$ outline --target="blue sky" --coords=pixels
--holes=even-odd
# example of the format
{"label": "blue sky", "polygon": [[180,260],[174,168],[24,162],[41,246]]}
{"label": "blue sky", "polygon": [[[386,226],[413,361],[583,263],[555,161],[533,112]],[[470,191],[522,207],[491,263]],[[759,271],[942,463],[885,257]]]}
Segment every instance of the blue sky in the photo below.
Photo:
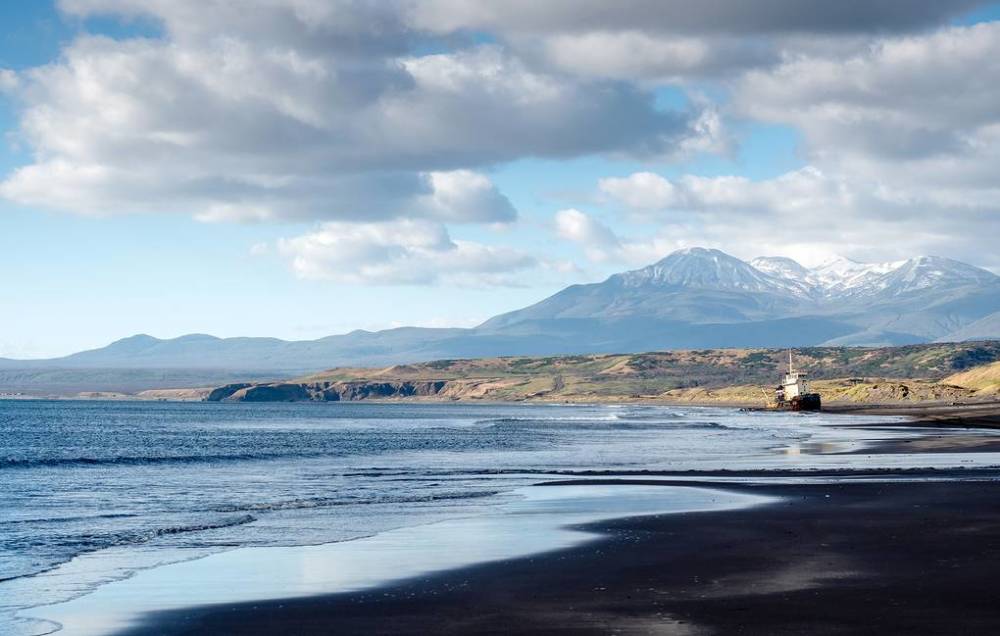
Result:
{"label": "blue sky", "polygon": [[[948,136],[987,140],[1000,118],[978,81],[967,86],[973,120],[931,108],[964,109],[963,104],[927,105],[920,74],[901,74],[878,48],[907,45],[932,55],[950,37],[1000,49],[997,5],[928,10],[926,17],[828,33],[825,24],[766,28],[691,23],[683,33],[639,21],[612,33],[599,26],[564,28],[558,16],[541,31],[497,20],[453,25],[428,9],[392,34],[365,32],[378,16],[363,14],[347,28],[322,11],[296,17],[295,26],[330,35],[313,42],[280,30],[285,22],[272,16],[244,20],[208,10],[194,26],[199,4],[180,0],[137,14],[129,3],[76,0],[60,8],[45,2],[0,4],[0,71],[7,80],[0,98],[0,181],[0,271],[5,272],[0,319],[0,357],[47,357],[98,346],[140,332],[166,338],[193,332],[306,339],[349,331],[407,325],[470,326],[495,314],[528,305],[571,283],[599,280],[611,273],[646,264],[681,246],[709,244],[743,257],[776,252],[815,262],[839,252],[863,260],[893,259],[932,251],[996,270],[1000,262],[979,243],[997,227],[993,187],[963,168],[995,159],[980,149],[955,149]],[[899,77],[899,107],[886,121],[917,122],[902,132],[870,120],[864,140],[821,115],[834,94],[839,108],[866,118],[885,97],[874,90],[855,94],[836,72],[820,87],[809,68],[836,69],[853,61],[877,77]],[[370,92],[391,97],[394,90],[413,90],[413,121],[371,119]],[[314,148],[309,136],[285,143],[290,118],[331,134]],[[274,65],[212,76],[220,60]],[[220,119],[211,128],[191,127],[202,104]],[[283,76],[320,71],[330,90]],[[579,58],[579,44],[608,46],[593,63]],[[886,244],[885,229],[906,222],[906,239]],[[458,89],[441,78],[483,72]],[[953,69],[943,62],[925,72],[953,78]],[[366,125],[397,131],[393,136],[369,137]],[[262,146],[250,147],[246,132],[262,131]],[[344,179],[361,175],[362,187],[345,190]],[[344,146],[336,139],[356,134],[367,141]],[[906,140],[896,156],[882,152],[900,139]],[[746,51],[763,49],[762,62],[749,61]],[[817,239],[802,228],[827,227]],[[237,54],[219,44],[240,42]],[[513,111],[493,99],[516,101]]]}

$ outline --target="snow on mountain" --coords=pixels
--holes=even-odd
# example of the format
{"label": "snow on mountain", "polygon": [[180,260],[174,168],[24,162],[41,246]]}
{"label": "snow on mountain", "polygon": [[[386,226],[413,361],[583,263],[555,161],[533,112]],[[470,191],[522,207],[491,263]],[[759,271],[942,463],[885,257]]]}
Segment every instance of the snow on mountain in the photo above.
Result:
{"label": "snow on mountain", "polygon": [[981,285],[996,282],[1000,279],[991,272],[950,259],[931,256],[920,256],[906,260],[874,263],[863,263],[839,256],[810,270],[792,259],[784,257],[759,257],[751,260],[750,265],[768,275],[798,284],[810,289],[816,297],[829,301],[856,299],[868,297],[893,297],[929,289],[945,289],[968,285]]}
{"label": "snow on mountain", "polygon": [[757,257],[748,262],[749,264],[760,271],[764,272],[773,276],[805,282],[809,280],[812,275],[810,270],[791,258],[785,257]]}
{"label": "snow on mountain", "polygon": [[877,263],[862,263],[842,257],[837,257],[810,270],[811,276],[816,285],[821,288],[825,295],[830,296],[845,294],[850,294],[854,291],[867,287],[876,282],[879,278],[903,265],[906,261],[885,262]]}
{"label": "snow on mountain", "polygon": [[1000,280],[997,276],[988,271],[946,258],[930,256],[920,256],[902,262],[896,267],[871,281],[857,292],[867,295],[879,294],[886,296],[898,296],[904,294],[933,288],[952,289],[963,286],[988,284]]}
{"label": "snow on mountain", "polygon": [[755,258],[747,262],[715,249],[689,248],[674,252],[653,265],[616,275],[610,279],[628,288],[663,286],[783,295],[827,304],[869,298],[887,299],[930,289],[945,290],[959,286],[996,283],[1000,278],[985,270],[943,257],[924,256],[898,261],[863,263],[842,257],[837,257],[813,268],[807,268],[791,258],[770,256]]}
{"label": "snow on mountain", "polygon": [[748,263],[715,249],[689,248],[674,252],[656,263],[641,269],[625,272],[612,277],[625,287],[662,286],[677,286],[695,289],[709,289],[746,292],[788,294],[803,296],[808,294],[808,286],[791,277],[776,276],[752,266]]}
{"label": "snow on mountain", "polygon": [[572,285],[532,305],[501,314],[471,329],[434,329],[402,328],[372,333],[358,331],[311,341],[286,342],[272,338],[218,338],[197,334],[166,341],[143,335],[127,338],[104,348],[53,360],[19,361],[0,359],[0,369],[115,370],[123,378],[126,370],[149,369],[199,372],[175,377],[203,378],[205,382],[225,381],[216,370],[241,371],[248,376],[273,377],[338,366],[371,366],[438,359],[520,355],[551,355],[724,347],[782,347],[816,345],[852,346],[1000,337],[1000,276],[951,259],[924,256],[896,262],[867,264],[840,258],[810,269],[786,257],[761,257],[749,263],[714,249],[692,248],[675,252],[647,267],[613,275],[601,282]]}

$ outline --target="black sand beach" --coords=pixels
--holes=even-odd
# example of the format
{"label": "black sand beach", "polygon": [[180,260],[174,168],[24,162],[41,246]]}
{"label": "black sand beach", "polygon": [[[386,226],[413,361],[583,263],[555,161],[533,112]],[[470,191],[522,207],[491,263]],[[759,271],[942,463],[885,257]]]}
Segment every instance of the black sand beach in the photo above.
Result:
{"label": "black sand beach", "polygon": [[[161,614],[130,634],[454,634],[545,633],[604,634],[923,634],[994,633],[1000,626],[1000,592],[995,581],[1000,568],[1000,482],[971,480],[909,483],[853,483],[777,486],[729,485],[729,489],[780,495],[782,502],[748,510],[632,518],[590,526],[605,537],[582,547],[503,563],[468,568],[386,587],[378,591]],[[969,471],[969,477],[996,478],[997,472]]]}
{"label": "black sand beach", "polygon": [[[416,578],[369,591],[287,600],[197,608],[157,613],[126,633],[183,635],[208,634],[626,634],[983,634],[1000,632],[1000,468],[936,470],[708,471],[701,473],[672,473],[580,472],[563,483],[689,485],[780,497],[779,502],[750,509],[638,517],[586,525],[601,538],[576,548]],[[928,435],[915,441],[884,444],[867,452],[892,453],[919,452],[976,452],[997,450],[992,435]],[[902,413],[923,417],[903,425],[935,427],[949,425],[989,426],[997,416],[996,408],[939,407]],[[747,479],[768,476],[799,483],[747,483]],[[815,483],[806,477],[832,478],[838,483]],[[898,407],[877,412],[899,415]]]}
{"label": "black sand beach", "polygon": [[841,403],[824,406],[824,411],[834,413],[876,415],[900,415],[912,417],[913,421],[903,425],[929,427],[1000,428],[1000,400],[991,402],[960,404],[923,404],[919,403],[907,404],[845,404]]}

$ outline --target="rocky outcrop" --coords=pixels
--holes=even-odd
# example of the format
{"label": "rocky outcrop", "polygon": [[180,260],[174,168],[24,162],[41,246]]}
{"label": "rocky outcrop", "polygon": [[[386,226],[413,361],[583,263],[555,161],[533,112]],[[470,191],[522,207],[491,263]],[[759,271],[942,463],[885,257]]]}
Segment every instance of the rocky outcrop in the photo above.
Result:
{"label": "rocky outcrop", "polygon": [[253,386],[251,383],[236,383],[232,384],[228,384],[211,390],[205,398],[205,401],[222,401],[230,397],[237,391]]}
{"label": "rocky outcrop", "polygon": [[438,395],[449,382],[442,380],[432,380],[430,381],[418,381],[352,382],[336,383],[327,388],[324,393],[334,392],[340,400],[354,400],[376,398],[423,397]]}
{"label": "rocky outcrop", "polygon": [[239,390],[227,399],[237,401],[260,402],[293,401],[306,401],[311,399],[311,394],[304,385],[295,383],[278,383],[274,384],[255,385]]}
{"label": "rocky outcrop", "polygon": [[370,399],[384,399],[414,397],[428,397],[440,395],[450,383],[445,380],[423,380],[421,381],[368,381],[244,384],[227,385],[211,391],[205,399],[211,401],[269,402],[283,401],[352,401]]}

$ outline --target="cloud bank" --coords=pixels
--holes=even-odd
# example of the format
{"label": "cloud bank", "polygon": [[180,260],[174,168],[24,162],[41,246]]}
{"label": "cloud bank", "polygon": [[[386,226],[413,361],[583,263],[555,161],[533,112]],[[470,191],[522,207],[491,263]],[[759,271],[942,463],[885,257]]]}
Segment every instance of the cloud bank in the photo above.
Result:
{"label": "cloud bank", "polygon": [[63,10],[82,17],[105,13],[145,16],[162,24],[162,37],[119,40],[96,36],[82,36],[66,48],[58,61],[14,75],[5,70],[3,83],[12,87],[21,109],[19,140],[33,152],[33,160],[0,183],[0,195],[24,204],[90,214],[177,212],[211,220],[432,218],[458,222],[511,221],[515,214],[509,202],[489,184],[481,170],[524,157],[568,157],[607,152],[649,157],[669,155],[705,131],[697,113],[656,109],[648,91],[629,84],[584,78],[532,68],[503,45],[469,43],[445,52],[420,55],[421,48],[441,48],[438,35],[417,32],[392,3],[255,0],[249,3],[174,1],[66,0]]}
{"label": "cloud bank", "polygon": [[[563,243],[579,246],[590,262],[641,264],[677,247],[703,243],[748,256],[766,251],[794,255],[827,251],[883,259],[924,251],[966,258],[1000,232],[1000,22],[955,27],[954,20],[982,4],[973,0],[762,0],[758,2],[655,0],[478,0],[337,0],[62,0],[59,7],[70,18],[136,18],[154,25],[151,35],[117,38],[85,33],[71,41],[51,63],[23,70],[0,69],[0,89],[15,105],[19,124],[8,136],[31,159],[0,178],[0,196],[26,206],[104,217],[126,214],[176,214],[214,223],[299,223],[314,228],[275,244],[298,277],[362,284],[510,284],[553,259],[525,247],[544,220],[525,223],[497,173],[510,163],[599,157],[609,165],[625,160],[629,167],[595,182],[596,196],[543,204],[551,232]],[[802,137],[800,165],[759,179],[715,169],[701,158],[732,160],[738,153],[740,128],[759,124],[782,125]],[[475,242],[452,239],[460,225],[506,224],[512,231]],[[1000,256],[990,249],[978,262],[1000,268]]]}
{"label": "cloud bank", "polygon": [[357,284],[439,284],[480,286],[487,285],[505,286],[518,283],[509,274],[537,267],[537,259],[517,250],[490,246],[474,242],[453,240],[443,225],[429,221],[402,220],[374,223],[326,222],[312,232],[297,237],[278,241],[278,251],[289,260],[294,272],[299,278]]}

